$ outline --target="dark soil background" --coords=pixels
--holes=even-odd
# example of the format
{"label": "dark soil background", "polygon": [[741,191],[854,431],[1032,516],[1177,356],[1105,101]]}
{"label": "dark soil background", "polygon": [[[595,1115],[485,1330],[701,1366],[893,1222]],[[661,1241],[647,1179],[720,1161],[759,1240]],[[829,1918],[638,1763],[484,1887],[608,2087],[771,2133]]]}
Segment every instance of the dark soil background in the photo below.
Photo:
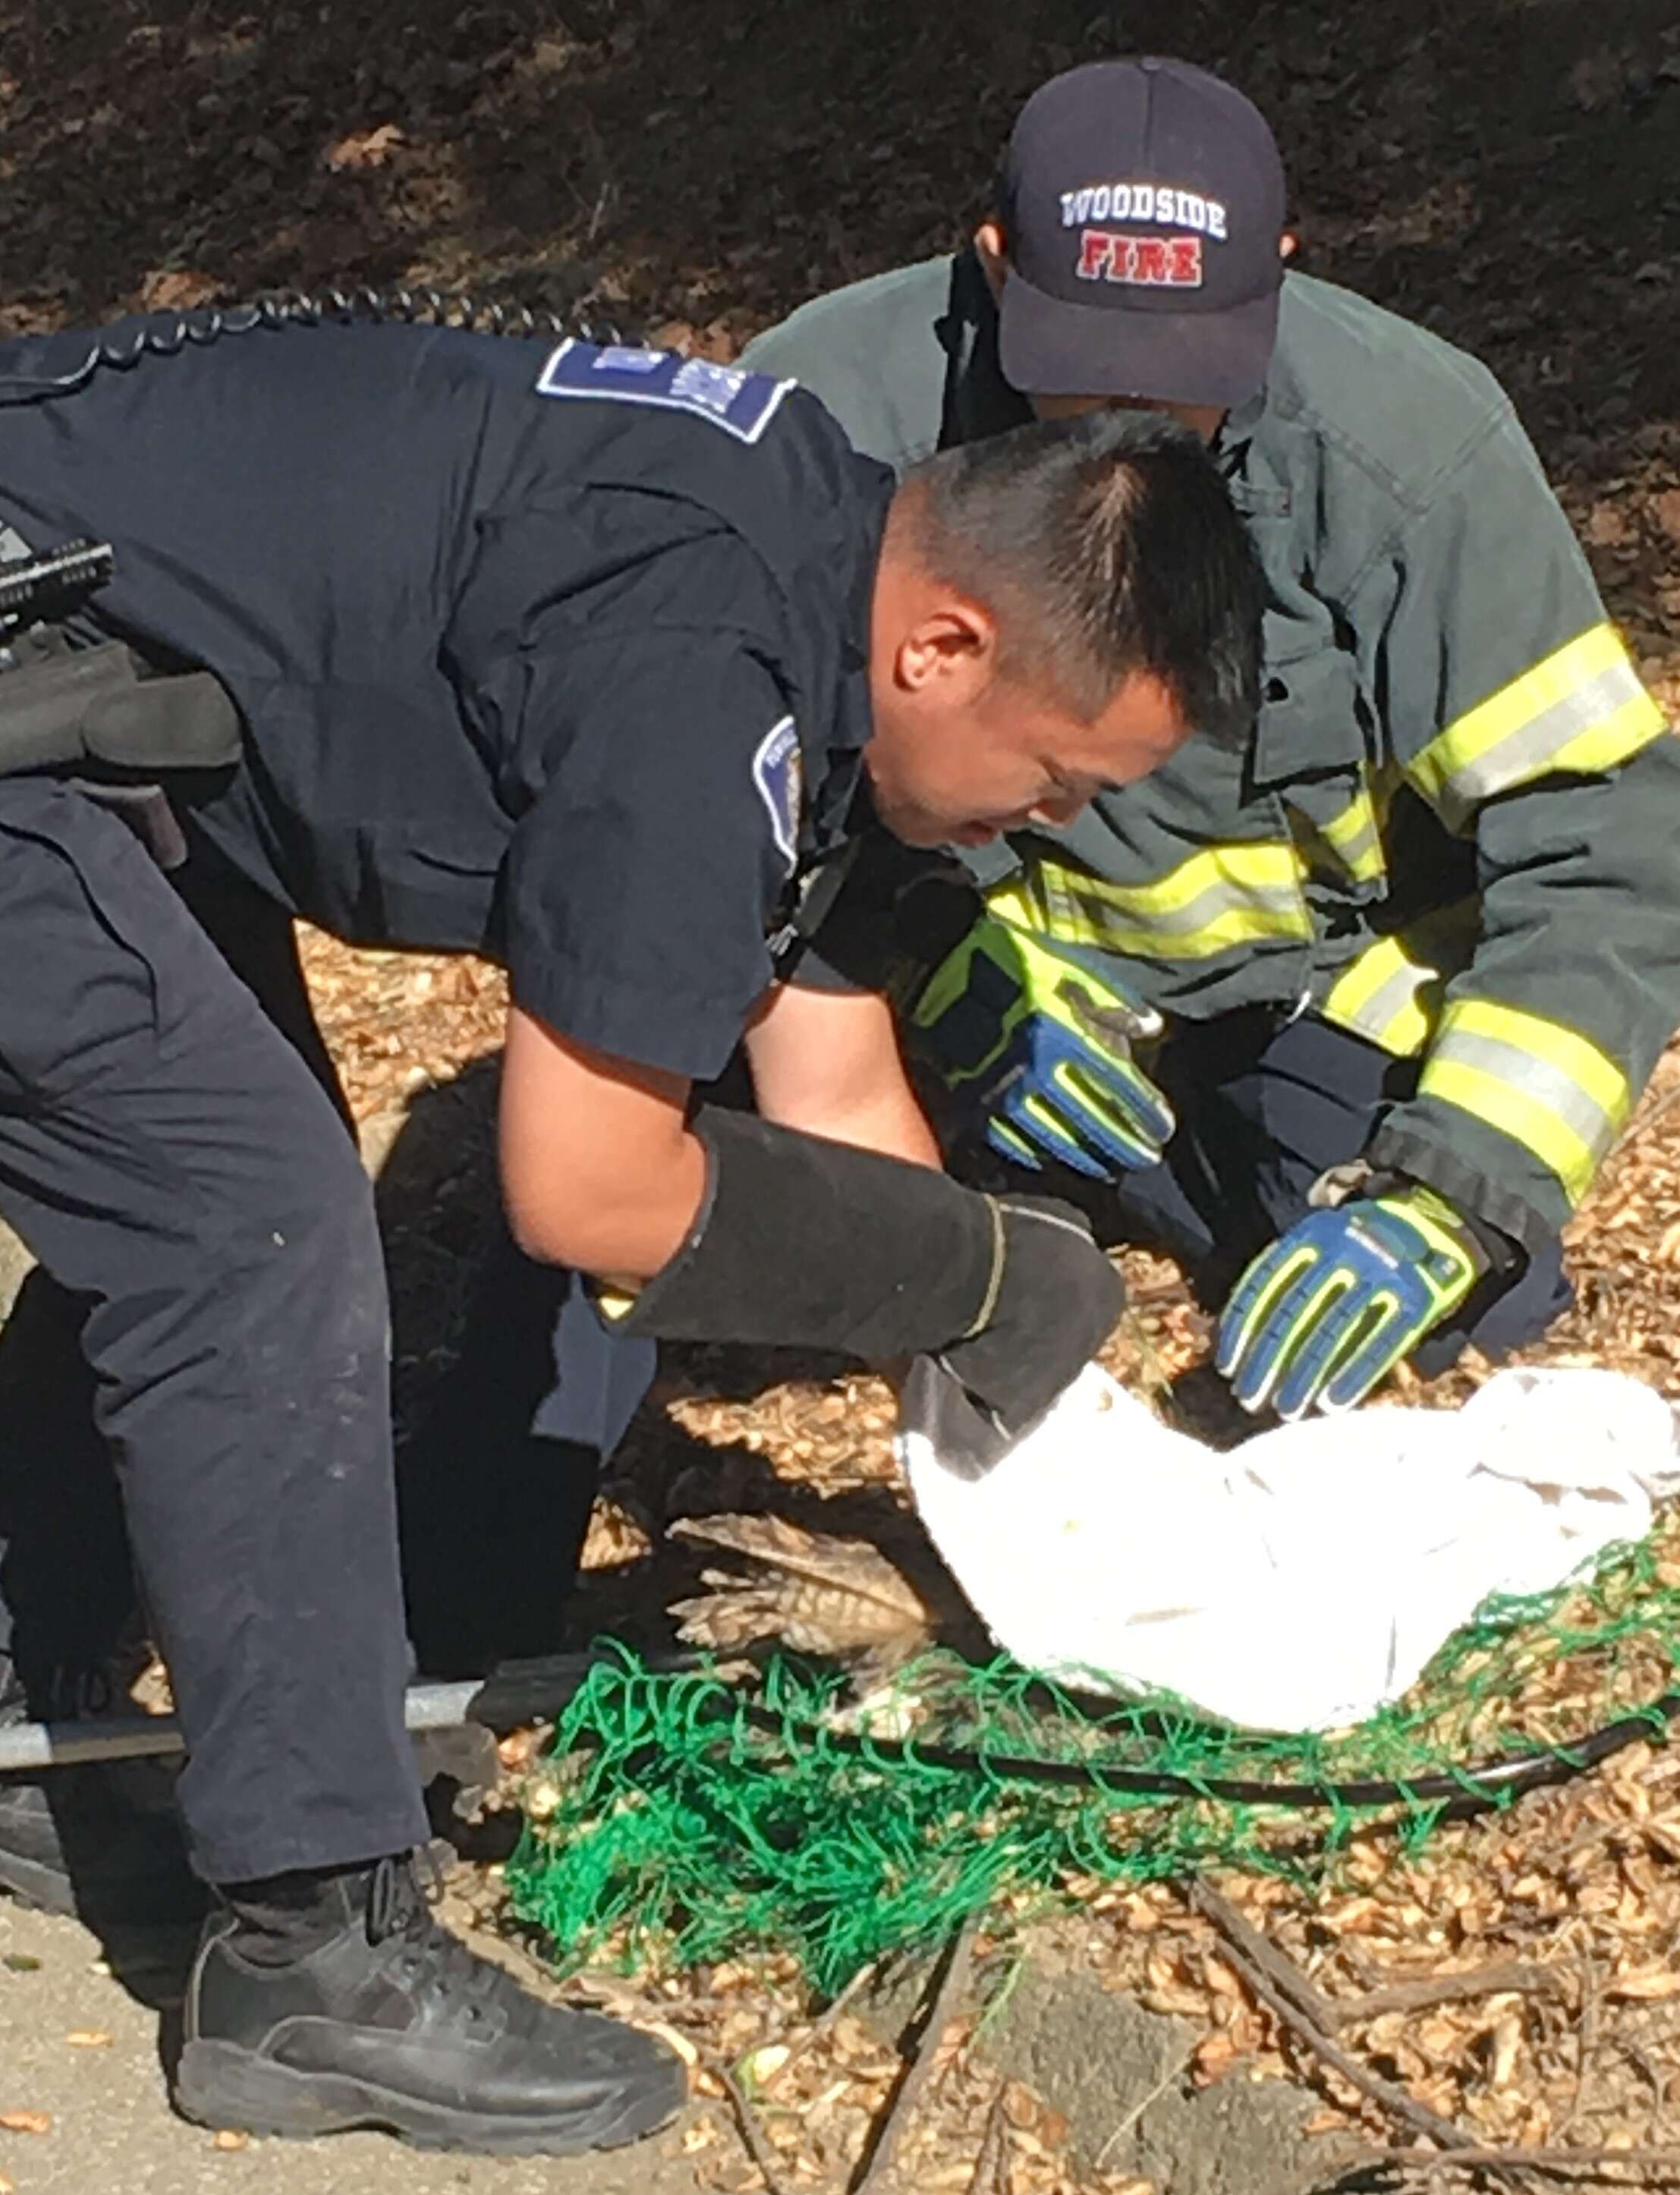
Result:
{"label": "dark soil background", "polygon": [[816,291],[949,245],[983,208],[996,154],[1020,99],[1055,69],[1127,49],[1175,51],[1232,75],[1273,120],[1290,167],[1306,266],[1414,316],[1482,354],[1505,381],[1588,533],[1614,607],[1656,671],[1680,632],[1680,507],[1658,502],[1680,479],[1680,8],[1674,0],[1472,0],[1243,7],[1175,0],[1096,9],[1080,0],[498,0],[498,4],[240,7],[213,0],[0,0],[0,326],[34,326],[286,284],[425,279],[589,301],[649,330],[678,324],[719,352]]}

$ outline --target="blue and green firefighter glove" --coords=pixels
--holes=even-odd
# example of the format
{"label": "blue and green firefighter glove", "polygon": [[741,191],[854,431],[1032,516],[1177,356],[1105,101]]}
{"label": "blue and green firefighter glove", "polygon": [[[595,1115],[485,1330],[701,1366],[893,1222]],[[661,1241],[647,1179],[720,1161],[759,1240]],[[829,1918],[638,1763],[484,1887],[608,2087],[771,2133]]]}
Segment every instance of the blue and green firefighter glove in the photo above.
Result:
{"label": "blue and green firefighter glove", "polygon": [[1099,955],[1048,940],[1020,919],[1030,912],[1023,894],[1006,887],[988,895],[986,912],[932,973],[911,1011],[938,1074],[965,1108],[984,1125],[986,1140],[1000,1155],[1036,1171],[1048,1159],[1103,1181],[1158,1162],[1176,1123],[1166,1099],[1134,1061],[1133,1045],[1160,1034],[1161,1017],[1118,987]]}
{"label": "blue and green firefighter glove", "polygon": [[1243,1407],[1256,1412],[1269,1402],[1281,1419],[1296,1420],[1314,1405],[1330,1413],[1348,1410],[1463,1301],[1490,1260],[1475,1231],[1442,1197],[1420,1184],[1309,1213],[1254,1259],[1238,1281],[1221,1315],[1215,1363]]}

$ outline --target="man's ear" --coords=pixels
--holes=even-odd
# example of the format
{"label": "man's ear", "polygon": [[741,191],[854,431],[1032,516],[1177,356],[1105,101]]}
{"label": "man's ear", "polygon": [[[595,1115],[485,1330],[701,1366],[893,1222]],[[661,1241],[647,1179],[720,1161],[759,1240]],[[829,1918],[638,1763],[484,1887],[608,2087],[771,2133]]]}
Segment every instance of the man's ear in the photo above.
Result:
{"label": "man's ear", "polygon": [[894,674],[902,689],[944,702],[967,704],[991,681],[997,653],[997,631],[990,614],[983,606],[952,593],[926,607],[898,641],[894,657]]}
{"label": "man's ear", "polygon": [[995,301],[1001,302],[1004,278],[1007,268],[1007,237],[1000,223],[993,218],[981,222],[973,235],[973,245]]}
{"label": "man's ear", "polygon": [[1286,262],[1294,256],[1299,247],[1299,239],[1293,232],[1285,231],[1280,235],[1279,248],[1279,257]]}

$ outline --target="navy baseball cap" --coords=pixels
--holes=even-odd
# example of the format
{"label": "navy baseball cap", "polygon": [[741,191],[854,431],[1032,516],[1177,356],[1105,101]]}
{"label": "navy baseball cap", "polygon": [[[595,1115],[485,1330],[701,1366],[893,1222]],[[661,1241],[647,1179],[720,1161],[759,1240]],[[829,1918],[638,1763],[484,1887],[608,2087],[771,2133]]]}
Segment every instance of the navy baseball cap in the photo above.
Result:
{"label": "navy baseball cap", "polygon": [[1089,64],[1052,78],[1026,101],[1010,139],[1000,183],[998,213],[1006,232],[1009,262],[1001,302],[1000,358],[1007,380],[1029,395],[1123,395],[1226,407],[1242,403],[1262,385],[1275,339],[1283,269],[1279,246],[1286,210],[1282,161],[1267,124],[1244,95],[1206,72],[1175,60],[1145,57]]}

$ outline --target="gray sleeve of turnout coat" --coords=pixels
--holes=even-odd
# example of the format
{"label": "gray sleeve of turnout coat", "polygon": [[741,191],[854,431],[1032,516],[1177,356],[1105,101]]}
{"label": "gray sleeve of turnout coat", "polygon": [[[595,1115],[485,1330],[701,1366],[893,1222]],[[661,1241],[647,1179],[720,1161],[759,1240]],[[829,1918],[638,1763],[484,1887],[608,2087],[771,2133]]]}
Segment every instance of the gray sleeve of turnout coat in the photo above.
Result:
{"label": "gray sleeve of turnout coat", "polygon": [[1471,963],[1449,984],[1414,1098],[1391,1111],[1371,1148],[1373,1160],[1423,1178],[1529,1247],[1555,1235],[1585,1194],[1680,1017],[1680,750],[1609,621],[1581,550],[1509,405],[1501,400],[1481,430],[1442,471],[1354,590],[1367,690],[1378,697],[1388,758],[1452,832],[1474,842],[1481,903],[1480,936]]}
{"label": "gray sleeve of turnout coat", "polygon": [[939,446],[950,358],[941,335],[951,285],[952,261],[943,256],[871,278],[813,300],[748,344],[740,362],[753,370],[795,379],[814,394],[842,427],[855,448],[902,472]]}

